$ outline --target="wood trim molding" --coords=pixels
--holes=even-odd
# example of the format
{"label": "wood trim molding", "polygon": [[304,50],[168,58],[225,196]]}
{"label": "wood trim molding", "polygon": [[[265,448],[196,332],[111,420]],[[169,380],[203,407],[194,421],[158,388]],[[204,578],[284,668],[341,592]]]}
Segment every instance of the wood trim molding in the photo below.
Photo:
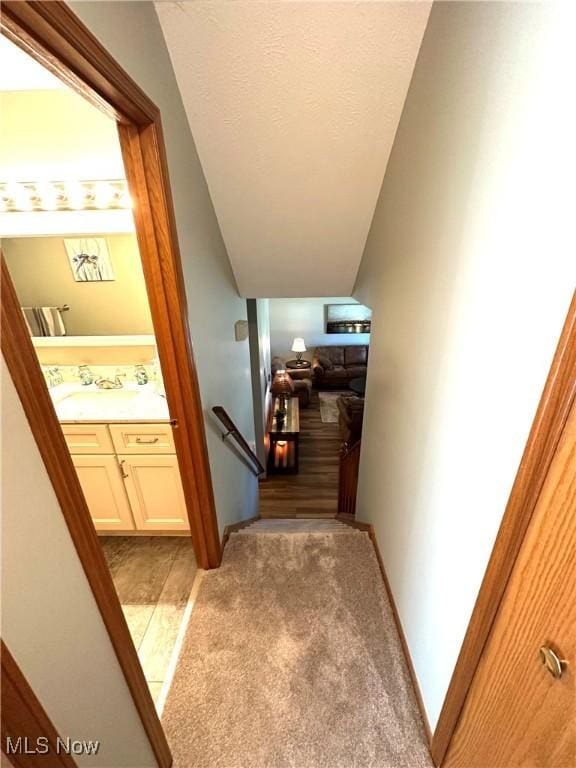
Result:
{"label": "wood trim molding", "polygon": [[407,664],[416,700],[420,711],[429,749],[432,742],[432,733],[415,671],[403,628],[383,562],[379,548],[374,528],[371,524],[358,521],[347,515],[336,515],[336,519],[354,528],[368,533],[373,546],[392,611],[394,620]]}
{"label": "wood trim molding", "polygon": [[29,745],[30,750],[35,748],[40,738],[46,739],[47,754],[32,754],[21,751],[16,754],[10,753],[8,759],[15,768],[35,768],[40,765],[49,768],[76,768],[76,763],[70,755],[57,749],[59,735],[51,721],[6,645],[1,640],[1,724],[2,752],[7,755],[9,738],[14,746],[19,738]]}
{"label": "wood trim molding", "polygon": [[2,28],[5,35],[50,71],[104,112],[118,121],[141,125],[152,123],[158,118],[159,110],[149,98],[115,61],[97,39],[66,4],[58,0],[47,2],[40,0],[2,0]]}
{"label": "wood trim molding", "polygon": [[204,416],[188,326],[188,312],[166,163],[160,118],[153,123],[141,128],[124,124],[119,125],[119,134],[129,188],[136,191],[138,204],[134,212],[136,228],[170,414],[177,419],[178,428],[173,431],[197,562],[204,570],[220,565],[221,552],[204,423]]}
{"label": "wood trim molding", "polygon": [[550,466],[576,396],[576,294],[574,294],[552,364],[492,552],[441,712],[432,742],[432,756],[436,765],[441,765],[445,757],[475,673],[493,624]]}
{"label": "wood trim molding", "polygon": [[168,768],[172,761],[171,754],[121,608],[74,466],[54,409],[31,339],[26,327],[15,290],[5,261],[2,256],[0,281],[1,297],[1,349],[53,487],[66,523],[126,680],[158,761],[159,768]]}

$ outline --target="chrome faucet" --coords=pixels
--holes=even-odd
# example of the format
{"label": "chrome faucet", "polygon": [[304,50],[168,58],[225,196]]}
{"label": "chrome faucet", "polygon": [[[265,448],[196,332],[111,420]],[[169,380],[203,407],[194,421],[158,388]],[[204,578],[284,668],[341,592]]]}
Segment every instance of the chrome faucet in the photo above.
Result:
{"label": "chrome faucet", "polygon": [[125,377],[125,374],[120,374],[116,373],[114,380],[102,378],[96,379],[95,383],[98,389],[118,389],[123,387],[122,381],[120,379],[121,376]]}
{"label": "chrome faucet", "polygon": [[93,373],[88,365],[80,365],[78,369],[78,375],[83,386],[87,386],[93,383],[95,378]]}
{"label": "chrome faucet", "polygon": [[49,388],[56,386],[63,383],[63,377],[61,372],[58,367],[51,367],[47,369],[46,374],[48,380],[48,384]]}

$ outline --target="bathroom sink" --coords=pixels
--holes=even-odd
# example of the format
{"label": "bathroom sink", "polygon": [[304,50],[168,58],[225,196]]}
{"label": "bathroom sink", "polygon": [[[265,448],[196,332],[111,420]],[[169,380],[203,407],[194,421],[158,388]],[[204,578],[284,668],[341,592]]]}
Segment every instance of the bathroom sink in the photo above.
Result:
{"label": "bathroom sink", "polygon": [[131,389],[98,389],[94,387],[89,390],[73,390],[57,401],[55,405],[58,417],[63,421],[71,421],[96,420],[100,421],[113,420],[158,418],[167,418],[168,410],[166,400],[154,392]]}

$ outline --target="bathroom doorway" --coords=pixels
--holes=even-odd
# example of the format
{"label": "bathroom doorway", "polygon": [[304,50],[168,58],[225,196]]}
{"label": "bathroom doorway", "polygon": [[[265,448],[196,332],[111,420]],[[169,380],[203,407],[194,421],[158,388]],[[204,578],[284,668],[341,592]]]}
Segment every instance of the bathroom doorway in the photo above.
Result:
{"label": "bathroom doorway", "polygon": [[3,139],[0,154],[0,180],[2,252],[37,359],[106,560],[139,660],[155,703],[160,700],[197,569],[185,499],[143,270],[116,123],[2,36],[0,50],[3,71],[16,73],[13,80],[4,75],[0,103],[3,119]]}
{"label": "bathroom doorway", "polygon": [[[119,139],[124,174],[107,173],[105,179],[77,174],[67,180],[54,173],[40,179],[28,174],[12,178],[14,184],[4,193],[4,216],[44,220],[41,237],[56,238],[62,247],[59,258],[77,284],[100,283],[100,288],[120,273],[116,237],[129,234],[105,224],[79,225],[93,209],[132,219],[132,246],[137,243],[154,332],[121,333],[117,336],[150,336],[149,343],[136,343],[145,360],[125,357],[132,343],[78,343],[73,355],[81,348],[99,349],[98,356],[81,363],[76,357],[41,363],[37,350],[53,358],[55,346],[80,317],[83,303],[46,299],[20,299],[8,262],[14,255],[2,259],[2,351],[6,366],[31,429],[103,621],[159,766],[171,765],[170,751],[137,653],[109,571],[124,557],[117,541],[130,522],[134,539],[152,538],[164,561],[171,561],[165,550],[168,539],[177,538],[180,548],[193,542],[196,567],[209,568],[220,564],[220,548],[199,392],[189,336],[186,304],[158,110],[63,3],[40,4],[24,2],[3,5],[2,34],[44,68],[110,120]],[[154,461],[177,459],[168,470],[175,488],[176,467],[186,514],[159,521],[148,513],[152,503],[137,511],[145,484],[153,496],[159,482],[150,479],[149,453],[156,450]],[[90,475],[94,467],[81,466],[83,449],[87,456],[109,456],[109,474],[98,465],[102,477],[115,477],[117,495],[127,502],[130,518],[119,509],[96,523],[111,543],[98,537],[90,500]],[[152,425],[131,417],[119,424],[107,414],[105,420],[96,419],[90,409],[116,408],[119,393],[127,409],[146,389],[157,405],[164,389],[166,411]],[[87,435],[74,430],[81,419],[65,419],[59,409],[80,409],[93,426]],[[26,229],[10,230],[9,252],[21,252]],[[49,219],[61,221],[65,213],[79,226],[48,226]],[[72,392],[60,400],[53,396],[66,385]],[[76,381],[66,381],[66,367],[75,368]],[[167,530],[135,529],[161,522]],[[139,485],[132,476],[132,494],[128,476],[137,464]],[[48,325],[48,334],[38,337],[33,334]],[[131,197],[133,207],[116,203]],[[66,436],[58,419],[68,423]],[[121,346],[122,360],[113,356]],[[180,556],[173,555],[171,572]],[[96,481],[93,504],[100,486]],[[92,122],[81,124],[89,132]],[[104,527],[118,524],[113,532]],[[127,363],[131,374],[121,368]],[[99,355],[106,348],[106,360]]]}

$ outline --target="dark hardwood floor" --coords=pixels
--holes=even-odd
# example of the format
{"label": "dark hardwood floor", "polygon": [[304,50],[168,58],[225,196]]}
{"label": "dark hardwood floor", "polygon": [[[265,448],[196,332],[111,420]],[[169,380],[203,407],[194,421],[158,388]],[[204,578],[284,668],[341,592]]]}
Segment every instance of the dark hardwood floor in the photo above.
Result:
{"label": "dark hardwood floor", "polygon": [[337,510],[339,458],[339,451],[341,442],[337,423],[325,423],[321,422],[318,392],[313,389],[310,406],[300,409],[299,470],[298,475],[272,475],[260,483],[260,514],[262,518],[335,517]]}

